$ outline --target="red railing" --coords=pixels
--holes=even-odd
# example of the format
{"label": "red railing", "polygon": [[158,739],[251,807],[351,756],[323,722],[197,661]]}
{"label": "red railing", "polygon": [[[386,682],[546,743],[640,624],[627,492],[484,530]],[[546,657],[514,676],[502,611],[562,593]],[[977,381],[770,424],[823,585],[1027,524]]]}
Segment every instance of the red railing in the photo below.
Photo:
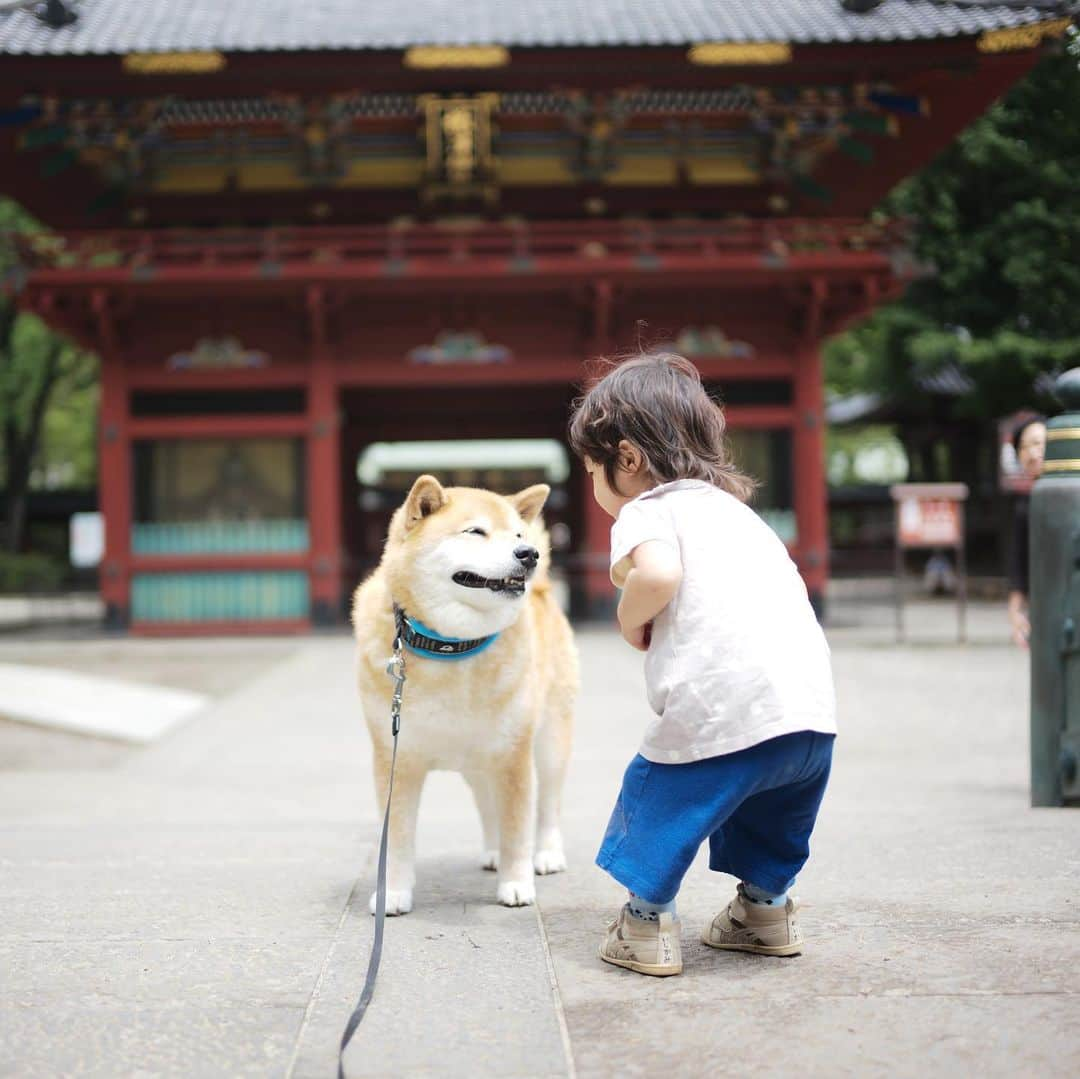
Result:
{"label": "red railing", "polygon": [[907,228],[902,222],[872,223],[859,219],[736,221],[529,222],[400,224],[347,227],[318,226],[259,230],[145,231],[105,231],[0,235],[11,244],[25,271],[127,271],[135,278],[161,271],[246,269],[268,276],[283,270],[341,267],[358,263],[377,263],[407,275],[412,260],[460,263],[492,259],[505,260],[508,268],[527,271],[536,259],[575,260],[630,259],[643,268],[666,258],[695,257],[707,259],[746,253],[779,262],[800,255],[885,254],[904,246]]}

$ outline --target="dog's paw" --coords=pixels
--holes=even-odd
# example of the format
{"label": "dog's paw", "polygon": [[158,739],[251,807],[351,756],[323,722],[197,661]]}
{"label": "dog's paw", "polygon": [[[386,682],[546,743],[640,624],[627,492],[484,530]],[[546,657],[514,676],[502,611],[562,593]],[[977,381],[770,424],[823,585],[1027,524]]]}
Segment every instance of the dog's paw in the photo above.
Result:
{"label": "dog's paw", "polygon": [[565,853],[560,849],[548,849],[537,851],[534,857],[534,864],[535,872],[540,875],[546,875],[565,871],[567,867]]}
{"label": "dog's paw", "polygon": [[[413,894],[411,889],[402,889],[400,890],[387,890],[386,897],[386,916],[396,916],[408,913],[413,909]],[[369,910],[372,915],[376,914],[377,893],[372,893],[369,900]]]}
{"label": "dog's paw", "polygon": [[497,871],[499,863],[499,854],[497,850],[489,850],[484,853],[482,861],[482,869],[490,871]]}
{"label": "dog's paw", "polygon": [[497,891],[497,900],[504,906],[516,907],[530,905],[535,902],[535,887],[533,881],[509,881],[499,885]]}

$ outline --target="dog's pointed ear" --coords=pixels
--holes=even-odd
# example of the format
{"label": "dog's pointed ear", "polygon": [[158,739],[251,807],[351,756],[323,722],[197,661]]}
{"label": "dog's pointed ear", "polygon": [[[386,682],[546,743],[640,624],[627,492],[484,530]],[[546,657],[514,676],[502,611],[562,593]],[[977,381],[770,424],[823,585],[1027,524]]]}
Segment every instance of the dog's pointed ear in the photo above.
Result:
{"label": "dog's pointed ear", "polygon": [[532,521],[538,516],[550,493],[550,487],[545,484],[538,484],[529,487],[509,497],[509,500],[523,520],[528,523]]}
{"label": "dog's pointed ear", "polygon": [[447,501],[446,492],[435,477],[426,474],[419,477],[414,483],[406,500],[404,517],[406,530],[411,530],[424,519],[440,509]]}

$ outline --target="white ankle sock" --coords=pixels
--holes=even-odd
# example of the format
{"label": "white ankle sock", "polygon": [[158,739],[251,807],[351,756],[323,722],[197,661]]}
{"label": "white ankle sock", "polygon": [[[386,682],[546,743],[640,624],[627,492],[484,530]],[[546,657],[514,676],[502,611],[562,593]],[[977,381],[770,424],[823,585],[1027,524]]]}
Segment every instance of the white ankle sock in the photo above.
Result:
{"label": "white ankle sock", "polygon": [[777,907],[785,907],[788,897],[788,892],[774,893],[768,891],[748,882],[742,882],[742,892],[745,897],[756,904],[764,906]]}

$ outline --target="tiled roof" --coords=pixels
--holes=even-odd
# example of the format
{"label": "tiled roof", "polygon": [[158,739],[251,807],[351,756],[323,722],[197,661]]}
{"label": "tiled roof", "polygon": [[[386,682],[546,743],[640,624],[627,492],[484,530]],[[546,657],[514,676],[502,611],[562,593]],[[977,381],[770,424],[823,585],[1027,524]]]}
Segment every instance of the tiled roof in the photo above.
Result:
{"label": "tiled roof", "polygon": [[[826,419],[829,424],[842,425],[885,419],[894,414],[897,404],[896,400],[877,393],[856,393],[835,398],[826,405]],[[949,363],[933,372],[914,375],[915,385],[926,394],[939,397],[961,397],[972,393],[977,385],[964,370],[954,363]],[[1038,376],[1033,385],[1037,392],[1053,392],[1053,376],[1043,374]]]}
{"label": "tiled roof", "polygon": [[1044,3],[984,5],[916,0],[886,0],[869,14],[845,12],[839,0],[71,0],[78,21],[62,29],[50,29],[26,10],[0,16],[0,54],[118,54],[177,50],[280,51],[343,49],[399,49],[414,45],[495,44],[516,47],[599,46],[680,46],[698,42],[784,42],[797,43],[912,40],[977,34],[983,31],[1029,24],[1052,15]]}
{"label": "tiled roof", "polygon": [[915,381],[919,388],[932,395],[951,396],[961,396],[973,392],[977,385],[964,370],[954,363],[949,363],[935,371],[915,376]]}

